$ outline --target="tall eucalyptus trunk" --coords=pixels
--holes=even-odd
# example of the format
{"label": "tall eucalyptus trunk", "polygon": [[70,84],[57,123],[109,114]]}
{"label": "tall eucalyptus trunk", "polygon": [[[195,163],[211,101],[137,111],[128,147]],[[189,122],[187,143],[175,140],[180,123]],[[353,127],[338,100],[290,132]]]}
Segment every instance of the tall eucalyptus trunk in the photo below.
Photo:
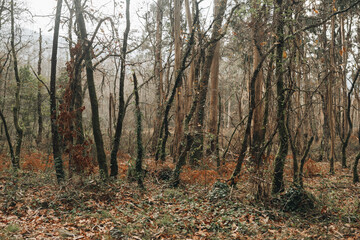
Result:
{"label": "tall eucalyptus trunk", "polygon": [[[183,125],[185,105],[184,100],[184,96],[185,86],[181,78],[180,84],[176,90],[175,101],[175,126],[173,142],[172,155],[178,156],[179,152],[180,143],[183,133]],[[175,55],[175,67],[174,71],[177,75],[180,70],[181,66],[181,24],[180,26],[181,18],[181,0],[175,0],[174,11],[174,33]]]}
{"label": "tall eucalyptus trunk", "polygon": [[163,0],[157,0],[156,24],[156,35],[155,54],[154,73],[156,85],[156,98],[157,104],[156,115],[154,123],[154,130],[152,142],[152,150],[156,152],[157,141],[159,136],[159,132],[161,123],[161,119],[163,108],[164,95],[163,86],[163,81],[162,58],[162,53],[161,55],[162,47],[162,36],[163,22],[162,24],[163,18],[163,10],[162,8],[163,4]]}
{"label": "tall eucalyptus trunk", "polygon": [[[217,122],[218,118],[217,115],[219,114],[218,111],[218,94],[219,88],[218,90],[219,82],[219,74],[220,52],[220,39],[216,44],[210,72],[210,95],[209,118],[209,122],[210,144],[210,152],[213,153],[216,149]],[[214,16],[217,16],[219,8],[220,0],[214,0]]]}
{"label": "tall eucalyptus trunk", "polygon": [[220,0],[219,5],[215,7],[218,8],[216,16],[214,18],[212,33],[210,40],[210,43],[207,50],[204,63],[202,69],[201,76],[199,84],[198,97],[198,101],[196,104],[194,127],[195,132],[194,135],[194,140],[190,151],[190,155],[191,161],[194,165],[198,165],[203,156],[204,132],[205,109],[210,73],[214,55],[215,54],[216,46],[220,36],[221,27],[225,11],[226,10],[227,0]]}

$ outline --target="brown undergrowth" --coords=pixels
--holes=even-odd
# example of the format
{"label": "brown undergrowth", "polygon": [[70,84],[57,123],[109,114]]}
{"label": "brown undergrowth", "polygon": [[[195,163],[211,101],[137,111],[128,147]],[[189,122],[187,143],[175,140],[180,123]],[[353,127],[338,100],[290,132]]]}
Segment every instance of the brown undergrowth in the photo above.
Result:
{"label": "brown undergrowth", "polygon": [[[163,168],[173,168],[174,164],[169,161],[162,165],[156,165],[151,158],[146,161],[147,176],[145,181],[146,191],[138,190],[136,184],[126,181],[127,167],[131,157],[125,154],[119,154],[119,179],[102,182],[95,176],[81,177],[76,175],[60,186],[56,184],[51,161],[46,155],[31,154],[23,157],[23,170],[15,175],[3,167],[0,174],[0,239],[23,239],[27,238],[40,239],[336,239],[358,239],[360,235],[360,185],[351,184],[351,174],[349,169],[341,169],[340,164],[336,164],[336,175],[328,175],[329,164],[309,160],[305,168],[304,189],[317,198],[319,207],[311,213],[288,212],[270,201],[257,201],[251,193],[252,183],[252,168],[249,162],[245,163],[236,187],[232,189],[225,198],[215,202],[210,200],[208,196],[214,182],[227,180],[236,163],[228,162],[217,171],[210,163],[196,169],[185,166],[181,175],[182,184],[179,189],[168,188],[167,182],[157,179],[156,170]],[[271,186],[271,157],[264,168],[263,183]],[[293,174],[287,170],[285,178],[286,189],[290,188]],[[289,156],[285,169],[291,169],[291,158]],[[8,160],[4,155],[0,161]],[[42,170],[35,173],[35,167]]]}

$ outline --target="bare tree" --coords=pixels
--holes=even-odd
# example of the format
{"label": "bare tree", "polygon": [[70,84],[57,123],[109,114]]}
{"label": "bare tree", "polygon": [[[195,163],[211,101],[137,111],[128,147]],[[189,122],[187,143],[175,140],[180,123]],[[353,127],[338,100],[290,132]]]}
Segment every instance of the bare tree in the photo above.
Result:
{"label": "bare tree", "polygon": [[74,0],[75,9],[77,22],[79,28],[82,44],[83,51],[85,55],[84,57],[85,63],[88,88],[92,114],[92,122],[93,134],[95,142],[97,155],[97,160],[99,165],[100,173],[101,177],[105,179],[108,177],[108,170],[106,160],[106,155],[104,149],[104,145],[100,125],[98,103],[94,78],[94,71],[92,61],[92,47],[90,42],[87,37],[87,31],[83,15],[83,11],[81,3],[81,0]]}
{"label": "bare tree", "polygon": [[59,140],[59,136],[57,122],[57,118],[56,95],[56,75],[58,44],[59,33],[60,21],[62,5],[62,0],[58,0],[57,5],[55,19],[55,25],[54,30],[52,51],[51,64],[50,88],[50,108],[51,124],[52,140],[53,154],[56,173],[58,183],[64,180],[65,176],[61,154]]}
{"label": "bare tree", "polygon": [[116,177],[118,173],[117,157],[117,153],[119,148],[120,140],[123,126],[123,122],[125,115],[125,108],[124,93],[125,71],[125,66],[127,47],[128,36],[130,29],[130,19],[129,12],[130,4],[130,0],[126,0],[126,28],[124,34],[123,44],[121,54],[121,62],[119,90],[119,106],[117,120],[116,129],[112,147],[111,156],[110,163],[111,161],[111,176]]}

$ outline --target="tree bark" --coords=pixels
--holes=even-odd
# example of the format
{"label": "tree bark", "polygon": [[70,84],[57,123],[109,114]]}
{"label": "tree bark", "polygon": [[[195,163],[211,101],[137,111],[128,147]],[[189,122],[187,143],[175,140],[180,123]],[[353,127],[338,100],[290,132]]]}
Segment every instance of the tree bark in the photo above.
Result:
{"label": "tree bark", "polygon": [[[253,121],[253,127],[251,139],[252,139],[251,148],[250,150],[252,157],[256,159],[256,157],[264,140],[262,133],[262,121],[264,113],[263,114],[262,91],[264,78],[263,75],[263,70],[261,69],[256,80],[255,87],[255,105]],[[263,19],[262,21],[263,15],[262,11],[260,4],[253,0],[252,4],[255,12],[252,15],[253,52],[253,71],[256,68],[260,60],[260,56],[261,42],[263,42],[263,34],[264,36],[263,27]],[[254,164],[259,165],[258,162]]]}
{"label": "tree bark", "polygon": [[346,135],[344,140],[342,140],[342,166],[344,169],[347,165],[346,164],[347,161],[346,156],[346,151],[353,128],[353,124],[351,118],[350,111],[351,113],[351,95],[353,91],[357,80],[359,76],[360,70],[360,69],[358,69],[354,77],[354,79],[352,83],[352,85],[347,95],[347,101],[346,105],[345,112],[346,117],[348,126]]}
{"label": "tree bark", "polygon": [[[195,41],[194,36],[194,30],[190,35],[189,41],[188,41],[187,45],[186,50],[182,58],[180,70],[175,74],[177,74],[175,80],[174,86],[172,90],[169,98],[167,101],[165,106],[163,119],[160,131],[160,133],[158,141],[158,146],[157,151],[155,156],[155,160],[158,160],[160,158],[164,163],[166,152],[165,154],[165,149],[169,132],[168,128],[169,122],[168,116],[170,112],[174,98],[175,100],[176,91],[181,82],[182,78],[182,74],[183,74],[187,66],[186,65],[187,60],[190,55],[192,49]],[[199,12],[198,7],[196,2],[196,8],[194,20],[193,27],[197,25]]]}
{"label": "tree bark", "polygon": [[[216,139],[217,129],[218,101],[218,97],[219,73],[220,51],[220,40],[216,43],[215,47],[214,54],[211,66],[210,75],[211,79],[210,80],[210,95],[209,118],[209,123],[210,143],[210,153],[214,152],[216,149]],[[216,17],[218,13],[219,8],[220,0],[214,0],[214,17]]]}
{"label": "tree bark", "polygon": [[97,159],[99,166],[100,174],[101,178],[106,179],[108,176],[108,170],[106,160],[106,155],[104,149],[104,145],[100,125],[98,102],[96,93],[96,89],[94,79],[94,71],[92,61],[92,48],[91,44],[87,38],[87,32],[85,23],[82,11],[81,0],[74,0],[76,15],[77,23],[79,28],[82,44],[83,51],[85,55],[84,57],[86,69],[87,82],[92,113],[92,124],[93,132],[96,148],[97,155]]}
{"label": "tree bark", "polygon": [[[182,137],[183,133],[184,105],[184,90],[185,88],[182,78],[176,91],[175,102],[175,128],[173,142],[173,149],[172,154],[175,158],[179,153],[180,141]],[[180,70],[181,66],[181,28],[180,23],[181,19],[181,0],[175,0],[174,13],[174,32],[175,54],[175,66],[174,71],[177,75]]]}
{"label": "tree bark", "polygon": [[13,149],[13,147],[7,125],[6,120],[2,112],[2,110],[0,110],[0,117],[3,123],[4,127],[5,133],[7,140],[9,148],[9,150],[11,158],[12,166],[15,171],[16,169],[17,171],[18,167],[15,156]]}
{"label": "tree bark", "polygon": [[278,44],[276,47],[276,70],[275,74],[276,78],[277,100],[278,107],[277,111],[277,115],[279,136],[280,145],[274,161],[274,169],[273,178],[272,193],[276,194],[284,191],[284,182],[283,178],[285,161],[288,151],[288,135],[286,125],[286,114],[285,89],[283,75],[283,63],[284,41],[284,35],[285,17],[282,13],[287,9],[284,9],[284,5],[283,0],[275,0],[276,22],[276,35]]}
{"label": "tree bark", "polygon": [[220,36],[221,26],[226,7],[227,0],[221,0],[218,7],[218,14],[214,18],[212,33],[209,46],[205,57],[205,61],[203,66],[201,78],[199,84],[198,98],[198,102],[196,108],[194,126],[195,133],[194,134],[194,141],[191,148],[190,155],[191,161],[195,166],[198,165],[203,156],[203,150],[204,136],[203,132],[204,128],[205,110],[206,101],[208,88],[208,84],[210,75],[210,71],[213,59],[215,53],[216,45],[218,41]]}
{"label": "tree bark", "polygon": [[[186,98],[185,100],[186,104],[185,113],[187,113],[190,111],[194,89],[193,89],[195,82],[195,59],[192,59],[191,61],[189,75],[188,74],[188,79],[186,91]],[[187,21],[188,26],[190,34],[192,33],[193,29],[193,23],[192,16],[190,11],[190,7],[189,0],[185,0],[185,6]],[[192,50],[193,52],[195,51],[195,47],[194,46]]]}
{"label": "tree bark", "polygon": [[[42,111],[42,97],[41,90],[42,86],[40,82],[38,83],[37,94],[37,104],[38,130],[38,134],[36,140],[37,146],[41,146],[40,145],[42,141],[43,124]],[[37,73],[39,77],[41,74],[42,54],[42,39],[41,28],[39,31],[39,52],[38,65],[38,69]]]}
{"label": "tree bark", "polygon": [[127,46],[128,37],[130,29],[130,0],[126,0],[126,28],[124,34],[123,44],[122,49],[122,56],[120,70],[119,96],[119,106],[115,134],[112,147],[110,163],[111,165],[111,171],[110,175],[115,178],[118,174],[117,155],[120,143],[121,133],[122,135],[123,122],[125,115],[125,108],[124,93],[125,71],[125,66]]}
{"label": "tree bark", "polygon": [[13,65],[15,76],[16,83],[15,98],[15,103],[13,107],[13,119],[16,131],[16,136],[15,157],[15,164],[16,168],[20,169],[20,158],[22,142],[23,134],[23,130],[20,125],[19,115],[20,109],[20,100],[21,82],[20,75],[19,77],[18,64],[17,57],[15,47],[15,31],[14,10],[14,0],[11,0],[11,11],[10,9],[11,15],[11,48],[13,59]]}
{"label": "tree bark", "polygon": [[134,86],[135,104],[135,109],[136,125],[137,145],[137,156],[135,166],[136,176],[139,188],[144,189],[143,180],[144,175],[143,174],[142,163],[143,155],[142,134],[142,127],[141,112],[139,104],[139,98],[138,87],[137,78],[135,73],[133,73]]}
{"label": "tree bark", "polygon": [[51,127],[52,136],[53,154],[57,180],[59,183],[63,181],[65,177],[65,174],[63,169],[63,165],[60,148],[59,137],[57,122],[57,118],[56,95],[56,78],[57,58],[57,54],[59,33],[60,21],[62,4],[62,0],[58,0],[57,5],[55,19],[55,25],[54,30],[52,51],[51,64],[50,88],[50,105]]}
{"label": "tree bark", "polygon": [[330,72],[328,84],[327,89],[328,87],[328,92],[327,90],[328,96],[328,110],[327,108],[329,118],[330,136],[330,173],[333,174],[335,173],[334,165],[335,157],[335,125],[334,120],[335,122],[334,116],[333,97],[333,83],[335,76],[335,22],[335,17],[334,15],[331,19],[331,29],[330,56]]}
{"label": "tree bark", "polygon": [[156,151],[157,144],[159,133],[163,108],[163,101],[164,97],[163,86],[163,82],[162,59],[162,32],[163,26],[162,22],[163,18],[163,9],[162,11],[163,4],[163,0],[157,0],[156,28],[156,35],[155,56],[154,71],[156,87],[156,98],[157,104],[156,115],[154,123],[154,130],[152,142],[152,151]]}

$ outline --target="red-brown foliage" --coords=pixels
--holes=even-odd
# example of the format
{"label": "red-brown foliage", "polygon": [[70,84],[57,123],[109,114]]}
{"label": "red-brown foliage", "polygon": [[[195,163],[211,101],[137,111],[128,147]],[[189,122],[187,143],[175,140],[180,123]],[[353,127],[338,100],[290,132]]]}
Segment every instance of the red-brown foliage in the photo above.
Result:
{"label": "red-brown foliage", "polygon": [[35,152],[31,153],[24,155],[22,160],[21,163],[21,169],[37,172],[42,171],[44,171],[50,168],[52,168],[53,164],[53,160],[52,156],[48,155],[38,152]]}
{"label": "red-brown foliage", "polygon": [[309,158],[305,163],[304,166],[304,176],[308,177],[312,177],[317,176],[320,172],[321,169],[320,168],[315,161]]}

